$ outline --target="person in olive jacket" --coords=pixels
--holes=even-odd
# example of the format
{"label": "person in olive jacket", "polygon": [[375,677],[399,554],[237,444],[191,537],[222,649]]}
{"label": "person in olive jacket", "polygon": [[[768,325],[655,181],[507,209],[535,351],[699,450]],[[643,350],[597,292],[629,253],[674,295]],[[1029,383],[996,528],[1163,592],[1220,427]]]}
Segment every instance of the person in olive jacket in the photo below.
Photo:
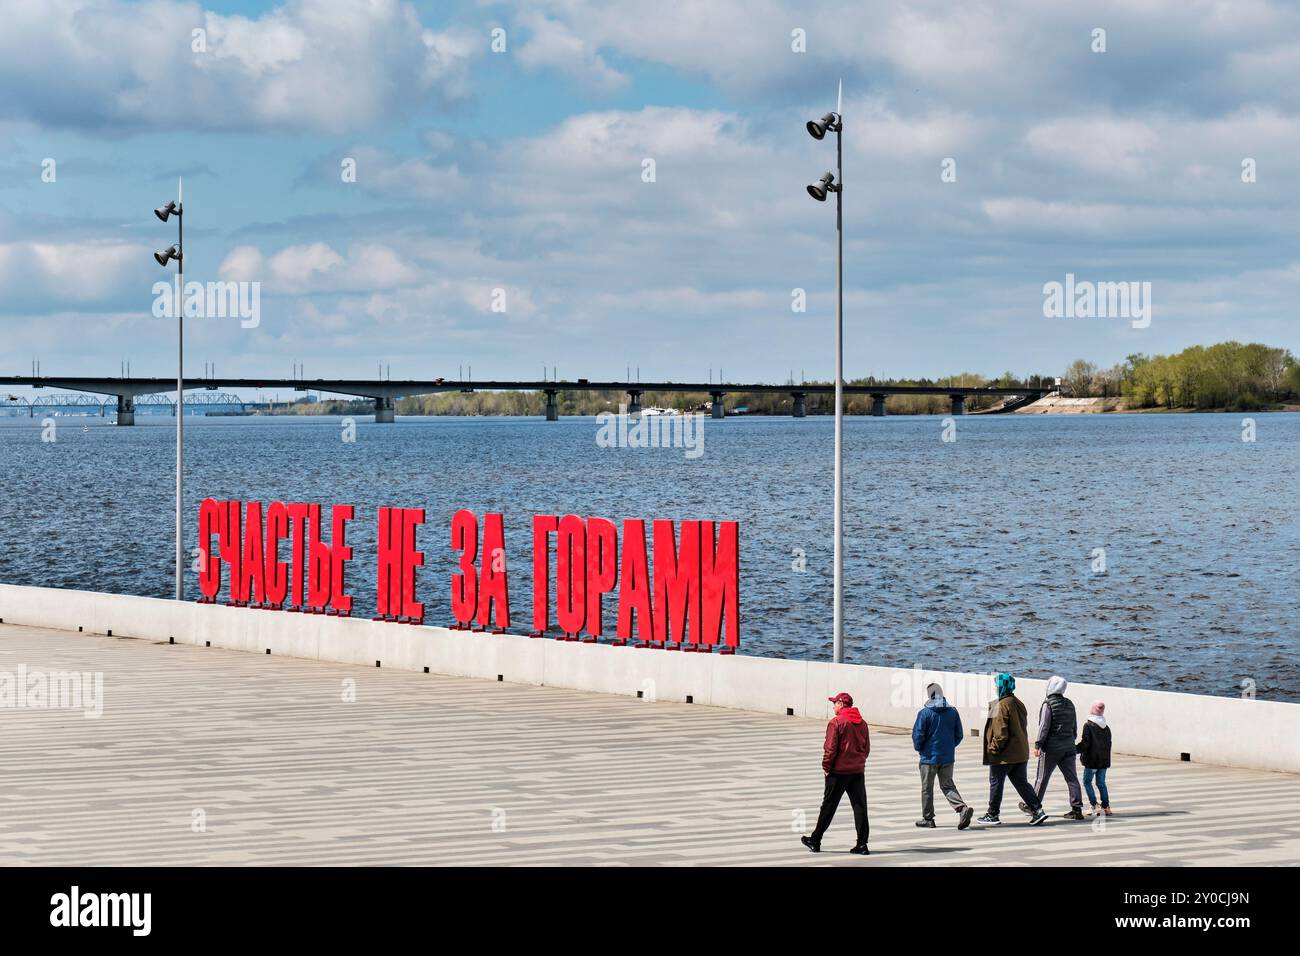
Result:
{"label": "person in olive jacket", "polygon": [[1090,817],[1098,814],[1097,796],[1093,788],[1094,777],[1100,793],[1100,812],[1107,816],[1111,815],[1111,811],[1106,779],[1111,762],[1111,730],[1105,718],[1105,702],[1097,701],[1090,707],[1090,714],[1084,725],[1081,739],[1076,748],[1084,768],[1083,785],[1091,805]]}
{"label": "person in olive jacket", "polygon": [[1026,707],[1014,694],[1015,680],[1009,673],[999,673],[995,680],[998,698],[989,704],[989,714],[983,732],[983,763],[989,767],[990,788],[988,812],[976,822],[984,827],[1000,825],[1000,809],[1005,782],[1009,778],[1019,794],[1034,810],[1030,825],[1041,825],[1047,818],[1035,793],[1028,781],[1026,769],[1029,755],[1029,746]]}
{"label": "person in olive jacket", "polygon": [[822,768],[825,776],[824,795],[816,827],[811,836],[801,836],[800,840],[811,852],[820,852],[822,838],[829,826],[844,794],[848,794],[855,819],[856,842],[850,853],[868,855],[869,824],[864,769],[870,748],[869,729],[848,693],[840,693],[829,699],[835,713],[827,726],[823,749]]}

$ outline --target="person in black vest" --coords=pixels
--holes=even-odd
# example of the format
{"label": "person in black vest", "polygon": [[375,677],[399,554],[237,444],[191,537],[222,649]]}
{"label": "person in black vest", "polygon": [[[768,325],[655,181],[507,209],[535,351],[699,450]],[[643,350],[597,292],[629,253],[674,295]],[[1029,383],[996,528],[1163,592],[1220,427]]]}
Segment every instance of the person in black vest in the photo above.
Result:
{"label": "person in black vest", "polygon": [[[1052,676],[1047,683],[1047,696],[1040,710],[1039,727],[1033,752],[1039,760],[1034,792],[1041,803],[1053,771],[1059,766],[1068,787],[1071,810],[1064,815],[1065,819],[1083,820],[1082,795],[1076,768],[1077,718],[1073,703],[1063,696],[1068,684],[1062,676]],[[1031,812],[1026,803],[1019,805],[1026,814]]]}
{"label": "person in black vest", "polygon": [[1083,785],[1091,805],[1089,816],[1096,816],[1099,811],[1096,793],[1093,788],[1094,776],[1100,793],[1100,812],[1106,816],[1112,815],[1106,781],[1107,772],[1111,762],[1111,731],[1104,715],[1105,703],[1098,701],[1091,706],[1090,715],[1084,725],[1081,739],[1076,748],[1084,768]]}

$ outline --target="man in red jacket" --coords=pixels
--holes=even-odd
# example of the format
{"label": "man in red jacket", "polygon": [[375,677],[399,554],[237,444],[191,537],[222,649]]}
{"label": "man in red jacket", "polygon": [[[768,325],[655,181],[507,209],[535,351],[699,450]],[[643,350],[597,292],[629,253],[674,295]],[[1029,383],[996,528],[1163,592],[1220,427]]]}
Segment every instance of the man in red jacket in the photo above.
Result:
{"label": "man in red jacket", "polygon": [[811,836],[801,836],[801,842],[813,852],[820,852],[822,837],[830,825],[843,794],[847,792],[853,810],[858,841],[849,852],[869,856],[868,844],[869,826],[864,771],[870,748],[868,728],[848,693],[840,693],[828,700],[833,704],[834,716],[828,724],[824,744],[822,766],[825,776],[824,795],[816,827]]}

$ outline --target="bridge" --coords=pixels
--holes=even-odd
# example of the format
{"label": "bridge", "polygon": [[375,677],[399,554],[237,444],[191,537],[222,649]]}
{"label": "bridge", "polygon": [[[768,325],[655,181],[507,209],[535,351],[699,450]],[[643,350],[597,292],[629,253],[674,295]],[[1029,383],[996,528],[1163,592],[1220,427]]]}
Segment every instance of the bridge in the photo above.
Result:
{"label": "bridge", "polygon": [[[106,417],[108,410],[114,403],[114,395],[74,394],[43,394],[33,399],[12,395],[0,395],[0,410],[27,410],[30,417],[49,411],[72,411]],[[117,396],[117,424],[134,424],[134,409],[143,408],[156,408],[167,409],[175,416],[175,400],[164,394],[144,394],[136,396]],[[231,393],[203,391],[193,395],[187,394],[185,401],[186,406],[195,406],[210,410],[217,408],[245,410],[256,403],[246,401]],[[124,404],[127,421],[122,421]]]}
{"label": "bridge", "polygon": [[[834,394],[834,384],[811,384],[640,382],[575,380],[520,380],[456,381],[440,378],[429,380],[261,378],[202,378],[186,381],[200,397],[203,391],[282,388],[303,392],[310,390],[373,400],[376,423],[393,423],[395,401],[408,397],[446,392],[503,391],[528,391],[546,394],[546,420],[559,420],[558,392],[625,392],[628,396],[628,414],[639,415],[644,392],[709,393],[713,418],[725,418],[725,395],[740,393],[782,393],[791,396],[794,418],[806,417],[806,396]],[[87,377],[17,376],[0,378],[0,386],[24,386],[36,389],[49,388],[116,397],[117,425],[134,425],[134,409],[145,401],[140,396],[157,396],[175,391],[175,379],[144,377]],[[871,395],[873,415],[884,416],[888,395],[948,395],[953,416],[965,414],[965,402],[971,397],[1000,397],[1007,400],[1000,410],[1008,411],[1049,394],[1055,386],[988,386],[844,384],[844,394]],[[227,394],[222,402],[187,395],[186,403],[255,405]]]}

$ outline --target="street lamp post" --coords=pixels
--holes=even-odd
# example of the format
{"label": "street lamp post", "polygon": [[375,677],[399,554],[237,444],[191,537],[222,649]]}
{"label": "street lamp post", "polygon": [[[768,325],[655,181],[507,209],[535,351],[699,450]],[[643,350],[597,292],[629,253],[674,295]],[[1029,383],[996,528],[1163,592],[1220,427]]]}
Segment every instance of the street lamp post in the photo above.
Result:
{"label": "street lamp post", "polygon": [[183,417],[184,413],[183,390],[183,296],[184,292],[183,271],[183,183],[178,179],[178,199],[154,210],[155,214],[164,224],[171,214],[177,216],[178,232],[178,244],[155,254],[154,259],[165,268],[170,260],[175,260],[178,268],[176,284],[176,294],[172,297],[177,319],[177,349],[176,451],[175,500],[175,598],[179,601],[184,599],[183,502]]}
{"label": "street lamp post", "polygon": [[826,114],[819,120],[808,121],[806,128],[815,139],[822,140],[828,130],[836,134],[837,163],[835,173],[827,172],[816,182],[807,187],[808,193],[817,201],[824,202],[831,191],[836,195],[837,261],[837,282],[835,350],[834,499],[833,614],[833,661],[840,664],[843,660],[843,373],[843,238],[842,215],[842,83],[836,111]]}

